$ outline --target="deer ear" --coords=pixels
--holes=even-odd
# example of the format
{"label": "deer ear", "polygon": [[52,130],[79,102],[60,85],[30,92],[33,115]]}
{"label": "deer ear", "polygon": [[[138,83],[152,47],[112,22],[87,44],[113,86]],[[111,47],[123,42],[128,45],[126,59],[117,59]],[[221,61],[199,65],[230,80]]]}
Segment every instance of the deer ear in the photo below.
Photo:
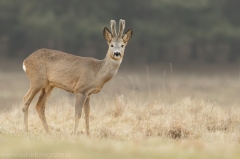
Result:
{"label": "deer ear", "polygon": [[110,43],[112,39],[112,35],[110,31],[109,31],[107,27],[105,27],[103,31],[103,35],[107,42]]}
{"label": "deer ear", "polygon": [[126,43],[130,40],[133,34],[133,32],[132,28],[131,28],[127,30],[123,36],[123,41]]}

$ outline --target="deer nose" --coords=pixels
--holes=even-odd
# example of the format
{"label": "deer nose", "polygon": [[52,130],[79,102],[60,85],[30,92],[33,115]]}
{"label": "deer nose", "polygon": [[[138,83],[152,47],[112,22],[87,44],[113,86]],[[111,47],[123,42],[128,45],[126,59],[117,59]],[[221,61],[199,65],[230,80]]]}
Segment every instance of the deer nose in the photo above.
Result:
{"label": "deer nose", "polygon": [[121,56],[121,53],[119,51],[115,51],[117,52],[114,52],[114,56],[118,56],[116,57]]}

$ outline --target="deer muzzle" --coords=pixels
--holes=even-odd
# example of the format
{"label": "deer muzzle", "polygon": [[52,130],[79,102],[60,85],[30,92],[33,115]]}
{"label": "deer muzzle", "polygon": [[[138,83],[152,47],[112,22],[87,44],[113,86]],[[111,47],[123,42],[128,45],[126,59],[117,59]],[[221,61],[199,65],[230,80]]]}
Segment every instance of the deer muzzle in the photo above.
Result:
{"label": "deer muzzle", "polygon": [[118,51],[117,51],[113,53],[115,57],[121,57],[121,53]]}

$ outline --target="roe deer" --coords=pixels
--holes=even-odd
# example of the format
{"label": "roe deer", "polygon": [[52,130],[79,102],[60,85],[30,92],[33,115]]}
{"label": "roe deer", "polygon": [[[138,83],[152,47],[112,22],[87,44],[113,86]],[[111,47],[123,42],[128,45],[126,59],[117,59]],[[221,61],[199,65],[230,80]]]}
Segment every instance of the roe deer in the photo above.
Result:
{"label": "roe deer", "polygon": [[74,133],[76,136],[80,118],[81,117],[82,107],[84,107],[86,130],[87,135],[89,135],[89,119],[90,107],[89,103],[91,94],[100,92],[100,91],[104,84],[110,80],[117,72],[122,61],[124,54],[125,47],[132,36],[133,31],[130,27],[124,34],[125,22],[122,18],[119,22],[119,33],[116,32],[116,22],[113,20],[110,21],[111,29],[111,33],[106,26],[103,31],[103,35],[109,46],[105,59],[99,60],[93,58],[77,56],[54,50],[44,49],[37,50],[24,60],[23,64],[23,68],[27,75],[30,81],[30,88],[24,97],[23,101],[24,103],[22,111],[24,112],[24,129],[28,131],[28,109],[31,102],[35,95],[41,90],[41,93],[36,105],[36,109],[46,132],[49,133],[49,128],[45,116],[45,104],[54,87],[60,88],[75,94],[76,98],[75,105],[75,122]]}

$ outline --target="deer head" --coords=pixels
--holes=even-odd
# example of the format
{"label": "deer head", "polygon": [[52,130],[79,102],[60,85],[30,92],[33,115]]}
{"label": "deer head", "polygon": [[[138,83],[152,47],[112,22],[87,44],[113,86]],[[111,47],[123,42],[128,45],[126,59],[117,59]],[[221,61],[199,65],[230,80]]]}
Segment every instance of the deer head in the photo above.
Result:
{"label": "deer head", "polygon": [[125,20],[120,19],[119,24],[119,32],[117,35],[116,28],[116,24],[115,20],[111,20],[110,22],[111,28],[111,33],[107,27],[105,27],[103,31],[103,35],[107,42],[109,46],[108,53],[109,56],[114,60],[121,61],[124,55],[124,51],[126,46],[128,42],[131,38],[133,33],[133,31],[131,28],[129,29],[123,34],[125,27]]}

